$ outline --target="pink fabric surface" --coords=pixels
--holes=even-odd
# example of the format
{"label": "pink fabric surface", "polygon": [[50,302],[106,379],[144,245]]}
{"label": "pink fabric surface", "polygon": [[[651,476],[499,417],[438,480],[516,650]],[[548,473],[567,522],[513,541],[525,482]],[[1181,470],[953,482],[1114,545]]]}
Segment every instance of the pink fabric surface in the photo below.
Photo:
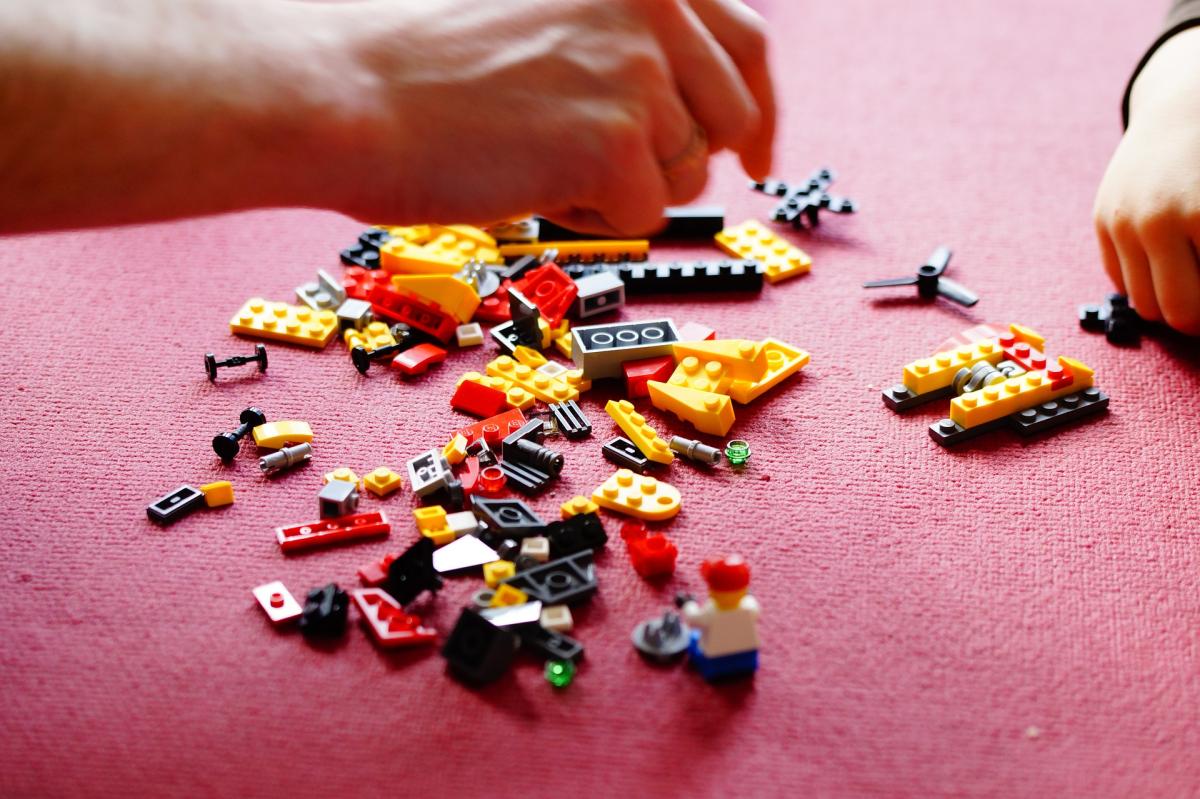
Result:
{"label": "pink fabric surface", "polygon": [[[249,595],[252,586],[281,578],[296,595],[331,580],[353,587],[357,567],[412,541],[411,494],[362,502],[394,518],[391,539],[283,557],[271,529],[315,518],[320,474],[334,467],[401,466],[466,421],[446,404],[457,375],[482,366],[492,349],[457,352],[421,380],[355,374],[340,342],[319,353],[269,343],[270,373],[230,372],[210,386],[200,355],[249,353],[253,343],[229,336],[226,321],[250,295],[285,300],[356,235],[362,224],[322,211],[273,211],[118,230],[0,240],[8,336],[2,368],[3,602],[6,612],[0,684],[0,795],[354,796],[748,795],[1181,796],[1200,792],[1200,544],[1197,347],[1169,336],[1121,351],[1078,329],[1074,307],[1108,291],[1090,234],[1090,200],[1118,134],[1117,104],[1127,71],[1159,25],[1157,5],[1131,1],[760,2],[771,19],[783,110],[777,176],[797,179],[828,163],[863,210],[792,238],[814,256],[812,275],[764,290],[760,299],[631,300],[623,317],[704,321],[727,337],[778,337],[813,353],[805,373],[739,413],[735,429],[755,450],[745,474],[672,465],[668,478],[685,496],[683,512],[666,528],[682,550],[676,579],[660,586],[636,577],[609,516],[610,547],[598,560],[600,594],[576,618],[588,654],[574,685],[556,693],[525,657],[500,683],[474,691],[449,678],[435,648],[385,655],[356,628],[327,650],[271,628]],[[1003,432],[948,453],[926,436],[943,403],[899,417],[881,406],[879,390],[948,336],[979,321],[1020,321],[1049,337],[1049,349],[1089,363],[1114,404],[1108,417],[1029,443]],[[699,561],[727,549],[747,556],[763,611],[761,669],[755,680],[711,688],[686,669],[650,667],[628,645],[632,626],[668,606],[676,589],[700,592]],[[249,404],[314,426],[313,466],[271,482],[258,476],[251,450],[223,469],[208,445]],[[984,297],[972,311],[861,290],[862,280],[909,273],[941,242],[956,247],[950,274]],[[561,483],[532,504],[551,519],[563,499],[592,489],[612,470],[597,450],[613,429],[600,407],[616,391],[600,386],[584,400],[597,432],[591,440],[563,445],[568,461]],[[161,530],[145,521],[145,505],[178,485],[231,478],[238,502]],[[766,217],[771,206],[722,158],[705,199],[726,205],[730,222]],[[445,635],[479,580],[455,579],[420,612]],[[692,432],[639,401],[663,434]]]}

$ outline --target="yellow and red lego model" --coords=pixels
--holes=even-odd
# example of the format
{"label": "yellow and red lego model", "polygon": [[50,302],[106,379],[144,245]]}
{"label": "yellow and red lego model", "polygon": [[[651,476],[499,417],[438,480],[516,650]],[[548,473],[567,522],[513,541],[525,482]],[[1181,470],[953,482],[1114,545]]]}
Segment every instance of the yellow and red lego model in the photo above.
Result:
{"label": "yellow and red lego model", "polygon": [[983,337],[908,364],[903,369],[903,383],[883,390],[883,402],[898,413],[936,399],[951,397],[949,417],[930,425],[930,437],[946,448],[1006,424],[1025,436],[1106,410],[1110,398],[1094,386],[1094,371],[1079,361],[1062,355],[1050,363],[1043,351],[1044,339],[1035,332],[1014,322],[1007,331],[991,331],[996,335]]}

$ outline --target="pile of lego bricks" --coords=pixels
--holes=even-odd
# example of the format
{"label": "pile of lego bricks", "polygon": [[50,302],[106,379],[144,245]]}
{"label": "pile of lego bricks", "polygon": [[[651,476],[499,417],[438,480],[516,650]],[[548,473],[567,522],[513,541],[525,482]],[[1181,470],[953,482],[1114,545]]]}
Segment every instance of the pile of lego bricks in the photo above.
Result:
{"label": "pile of lego bricks", "polygon": [[[310,590],[301,604],[279,580],[254,588],[252,593],[272,624],[297,626],[306,637],[343,636],[352,603],[370,637],[380,647],[428,646],[440,636],[405,608],[448,578],[482,577],[481,585],[441,645],[452,675],[478,684],[499,678],[521,650],[544,660],[546,681],[558,687],[570,684],[585,647],[572,637],[572,607],[591,598],[598,586],[594,555],[609,543],[602,512],[626,518],[619,530],[635,572],[648,579],[673,573],[679,549],[667,534],[648,531],[645,522],[670,520],[679,512],[683,497],[666,479],[677,458],[705,468],[743,469],[751,454],[749,443],[734,439],[721,448],[687,436],[660,437],[633,404],[645,400],[705,434],[724,437],[734,425],[733,403],[748,403],[805,367],[809,354],[780,341],[718,340],[713,330],[668,319],[605,321],[622,313],[627,297],[651,293],[742,292],[749,297],[771,283],[808,272],[811,259],[755,221],[728,228],[718,208],[670,209],[662,236],[714,242],[731,259],[659,264],[648,261],[650,241],[587,240],[538,218],[485,230],[464,225],[427,225],[369,229],[341,254],[342,280],[318,269],[316,281],[296,288],[297,305],[251,298],[234,314],[229,327],[237,335],[320,349],[340,335],[358,372],[388,367],[411,379],[445,360],[450,343],[467,350],[490,341],[499,352],[457,380],[450,407],[474,419],[407,463],[401,474],[384,465],[361,477],[343,466],[323,474],[316,521],[274,530],[283,554],[390,535],[392,525],[384,511],[358,508],[362,491],[383,499],[409,489],[416,498],[412,545],[359,569],[360,586],[346,591],[335,582]],[[689,597],[633,630],[633,643],[645,656],[665,662],[685,655],[706,679],[750,674],[757,668],[757,605],[748,592],[749,568],[737,555],[707,560],[702,571],[712,594],[703,604]],[[591,495],[564,498],[559,519],[545,521],[521,497],[549,492],[567,464],[552,439],[583,440],[592,436],[592,424],[579,400],[595,380],[623,381],[626,399],[609,401],[604,409],[620,433],[600,443],[598,454],[618,467]],[[214,437],[213,450],[226,464],[238,457],[244,437],[253,436],[262,474],[284,474],[313,459],[313,431],[303,420],[268,420],[262,409],[246,408],[236,429]],[[232,503],[233,486],[222,480],[195,488],[185,485],[149,506],[149,517],[170,525],[198,508]],[[207,379],[216,381],[221,369],[249,364],[267,370],[267,349],[259,343],[253,356],[205,357]]]}

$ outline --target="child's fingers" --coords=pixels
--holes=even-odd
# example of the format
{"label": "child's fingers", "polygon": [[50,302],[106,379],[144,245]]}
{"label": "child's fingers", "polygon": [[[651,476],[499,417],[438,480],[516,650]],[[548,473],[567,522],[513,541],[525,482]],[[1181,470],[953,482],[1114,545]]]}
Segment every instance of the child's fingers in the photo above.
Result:
{"label": "child's fingers", "polygon": [[1200,333],[1200,267],[1197,263],[1196,252],[1191,241],[1181,229],[1173,235],[1164,235],[1145,239],[1145,244],[1156,296],[1163,320],[1173,328],[1189,334]]}
{"label": "child's fingers", "polygon": [[1096,233],[1104,268],[1118,292],[1126,293],[1120,262],[1114,243],[1108,231],[1107,225],[1101,220],[1097,218],[1096,225]]}
{"label": "child's fingers", "polygon": [[1124,286],[1133,306],[1143,318],[1154,321],[1161,321],[1161,313],[1157,301],[1148,258],[1136,234],[1131,229],[1127,231],[1114,231],[1114,242],[1120,261]]}

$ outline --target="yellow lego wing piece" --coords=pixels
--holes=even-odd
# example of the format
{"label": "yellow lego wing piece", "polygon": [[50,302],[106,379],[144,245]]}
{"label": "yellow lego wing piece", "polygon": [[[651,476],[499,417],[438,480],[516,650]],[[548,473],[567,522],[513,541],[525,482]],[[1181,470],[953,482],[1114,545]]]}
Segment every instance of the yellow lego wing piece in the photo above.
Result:
{"label": "yellow lego wing piece", "polygon": [[592,499],[602,508],[648,520],[662,520],[675,516],[681,508],[681,495],[677,489],[652,477],[636,475],[628,469],[620,469],[593,492]]}
{"label": "yellow lego wing piece", "polygon": [[606,411],[629,438],[647,458],[658,463],[669,464],[674,461],[674,454],[667,443],[646,422],[645,418],[635,410],[634,406],[628,400],[610,400],[605,407]]}
{"label": "yellow lego wing piece", "polygon": [[767,353],[762,343],[741,339],[728,339],[678,343],[673,346],[677,361],[692,355],[702,363],[716,362],[724,366],[726,374],[737,380],[757,381],[764,377],[768,369]]}
{"label": "yellow lego wing piece", "polygon": [[736,380],[731,384],[729,393],[735,401],[744,404],[751,402],[805,367],[810,361],[809,353],[772,338],[768,338],[761,342],[767,363],[767,371],[759,380],[752,382]]}
{"label": "yellow lego wing piece", "polygon": [[402,238],[393,238],[380,246],[380,264],[382,269],[389,274],[440,274],[451,275],[459,270],[469,259],[448,257],[422,245],[412,243]]}
{"label": "yellow lego wing piece", "polygon": [[694,426],[698,431],[723,437],[733,425],[735,418],[730,397],[706,391],[702,391],[683,386],[648,380],[647,385],[651,403],[657,408],[671,413]]}

